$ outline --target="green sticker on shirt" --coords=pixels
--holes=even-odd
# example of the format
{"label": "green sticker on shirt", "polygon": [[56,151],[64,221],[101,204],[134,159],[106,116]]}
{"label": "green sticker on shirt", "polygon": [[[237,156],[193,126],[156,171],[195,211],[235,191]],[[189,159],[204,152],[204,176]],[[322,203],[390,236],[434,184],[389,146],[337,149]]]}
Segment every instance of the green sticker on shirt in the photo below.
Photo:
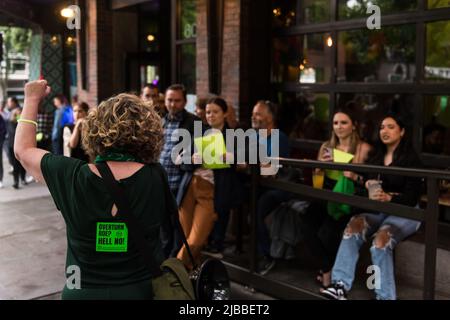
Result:
{"label": "green sticker on shirt", "polygon": [[125,223],[101,222],[97,222],[96,241],[96,252],[127,252],[128,234],[127,227]]}

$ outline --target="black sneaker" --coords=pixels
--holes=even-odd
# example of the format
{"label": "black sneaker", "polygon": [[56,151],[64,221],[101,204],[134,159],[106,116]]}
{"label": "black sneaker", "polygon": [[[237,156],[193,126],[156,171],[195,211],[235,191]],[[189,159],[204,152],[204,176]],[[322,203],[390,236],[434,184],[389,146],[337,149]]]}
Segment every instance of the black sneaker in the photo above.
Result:
{"label": "black sneaker", "polygon": [[342,283],[343,282],[337,282],[321,290],[321,294],[326,297],[330,299],[339,300],[347,300],[347,293]]}
{"label": "black sneaker", "polygon": [[274,268],[276,263],[274,259],[270,257],[266,256],[264,256],[262,260],[258,263],[258,268],[257,270],[258,274],[265,276],[268,272]]}

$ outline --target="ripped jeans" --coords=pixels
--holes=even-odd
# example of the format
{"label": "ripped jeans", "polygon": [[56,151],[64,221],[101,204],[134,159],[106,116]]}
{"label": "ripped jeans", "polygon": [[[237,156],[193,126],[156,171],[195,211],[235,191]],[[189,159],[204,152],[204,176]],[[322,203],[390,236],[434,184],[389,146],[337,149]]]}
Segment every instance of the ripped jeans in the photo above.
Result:
{"label": "ripped jeans", "polygon": [[[415,233],[422,222],[381,213],[377,214],[371,214],[367,213],[353,217],[345,230],[332,271],[332,283],[342,282],[346,291],[350,290],[354,281],[356,264],[359,257],[359,250],[363,243],[371,236],[375,236],[370,250],[373,265],[378,267],[380,272],[379,286],[375,286],[376,300],[396,300],[396,289],[394,275],[393,254],[393,250],[398,243],[407,237]],[[350,226],[352,233],[349,233],[348,227]]]}

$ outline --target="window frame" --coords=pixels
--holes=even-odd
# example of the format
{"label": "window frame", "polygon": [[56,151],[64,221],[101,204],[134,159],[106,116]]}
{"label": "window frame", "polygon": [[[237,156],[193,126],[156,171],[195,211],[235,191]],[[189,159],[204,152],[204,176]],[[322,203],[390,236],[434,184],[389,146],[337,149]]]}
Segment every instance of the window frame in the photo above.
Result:
{"label": "window frame", "polygon": [[[450,20],[450,8],[427,9],[427,0],[417,0],[417,7],[416,11],[389,14],[382,17],[382,26],[398,26],[408,24],[416,25],[416,39],[415,43],[416,59],[416,75],[413,83],[372,83],[350,82],[336,83],[337,53],[337,32],[357,29],[366,28],[366,18],[360,18],[345,20],[338,20],[338,0],[330,0],[330,21],[325,23],[309,24],[299,24],[289,27],[272,28],[272,39],[287,36],[300,36],[311,33],[329,33],[334,41],[331,53],[330,62],[332,70],[331,78],[329,83],[304,84],[300,83],[270,83],[274,99],[277,92],[297,92],[308,91],[314,93],[328,92],[330,96],[330,115],[329,124],[333,123],[331,118],[336,107],[337,93],[366,93],[371,94],[384,93],[413,94],[414,98],[413,112],[415,125],[412,132],[414,145],[425,164],[443,168],[448,166],[450,156],[422,153],[422,123],[420,122],[425,95],[447,95],[450,91],[450,83],[425,83],[424,72],[426,53],[426,23]],[[301,19],[302,8],[298,4],[296,10],[297,18]]]}
{"label": "window frame", "polygon": [[[196,36],[186,39],[182,39],[179,35],[178,29],[181,23],[181,4],[182,0],[171,0],[172,13],[171,22],[171,27],[172,31],[171,33],[172,41],[171,60],[172,64],[171,81],[173,83],[181,83],[181,63],[182,63],[180,55],[181,49],[182,46],[188,44],[194,45],[196,51]],[[196,84],[194,81],[194,92],[188,92],[188,94],[195,94],[196,88]],[[193,69],[196,70],[196,65]]]}

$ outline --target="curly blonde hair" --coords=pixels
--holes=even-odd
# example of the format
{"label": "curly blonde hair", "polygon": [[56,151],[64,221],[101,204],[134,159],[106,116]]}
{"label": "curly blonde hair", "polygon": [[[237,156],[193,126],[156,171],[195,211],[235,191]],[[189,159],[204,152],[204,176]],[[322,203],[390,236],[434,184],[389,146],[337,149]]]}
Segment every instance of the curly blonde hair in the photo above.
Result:
{"label": "curly blonde hair", "polygon": [[97,108],[90,112],[82,126],[82,143],[83,147],[92,160],[98,155],[104,155],[109,151],[121,152],[129,154],[135,157],[145,163],[152,163],[158,161],[163,145],[163,131],[160,117],[153,109],[139,98],[130,94],[120,94],[103,101]]}

